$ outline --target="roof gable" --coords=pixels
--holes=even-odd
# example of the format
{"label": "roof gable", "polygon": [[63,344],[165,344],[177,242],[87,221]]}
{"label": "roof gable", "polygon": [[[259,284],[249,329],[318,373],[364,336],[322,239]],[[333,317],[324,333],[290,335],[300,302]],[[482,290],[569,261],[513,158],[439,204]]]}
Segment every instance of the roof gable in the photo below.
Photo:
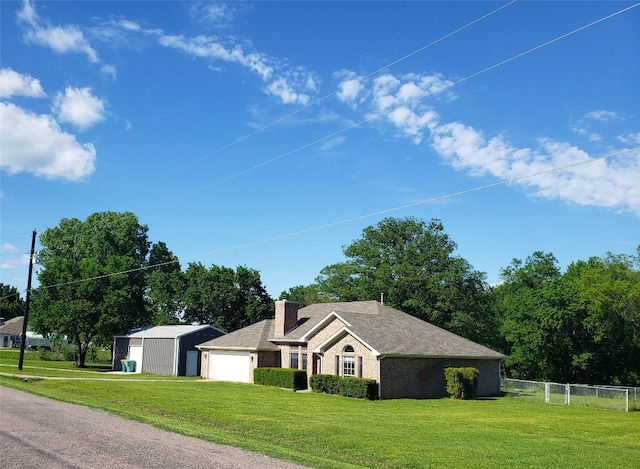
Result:
{"label": "roof gable", "polygon": [[310,305],[299,310],[297,326],[281,338],[274,338],[274,319],[268,319],[243,328],[199,345],[201,349],[223,350],[274,351],[279,350],[277,343],[305,343],[317,333],[335,321],[340,321],[342,326],[339,330],[321,344],[318,349],[326,348],[347,334],[352,336],[381,358],[394,356],[417,357],[450,357],[484,359],[497,359],[506,358],[502,354],[403,312],[375,301],[321,303]]}
{"label": "roof gable", "polygon": [[303,325],[289,332],[284,339],[305,341],[334,320],[339,320],[345,325],[341,334],[348,333],[381,356],[411,356],[485,358],[497,359],[504,358],[502,354],[394,308],[382,304],[376,301],[363,301],[319,304],[311,305],[300,310],[299,317],[308,318]]}
{"label": "roof gable", "polygon": [[274,319],[267,319],[200,344],[197,348],[216,350],[235,350],[258,351],[279,351],[278,347],[268,340],[274,333]]}
{"label": "roof gable", "polygon": [[160,338],[175,339],[201,330],[209,328],[224,332],[212,326],[208,325],[166,325],[164,326],[157,326],[136,331],[130,334],[118,337],[141,338]]}

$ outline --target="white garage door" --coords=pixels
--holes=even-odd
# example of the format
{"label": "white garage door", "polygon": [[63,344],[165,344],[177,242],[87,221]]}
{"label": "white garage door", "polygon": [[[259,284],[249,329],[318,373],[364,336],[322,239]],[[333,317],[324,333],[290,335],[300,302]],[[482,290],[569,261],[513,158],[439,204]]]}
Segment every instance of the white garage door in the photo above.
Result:
{"label": "white garage door", "polygon": [[250,382],[250,357],[249,352],[210,351],[209,356],[209,379],[226,381],[241,382]]}

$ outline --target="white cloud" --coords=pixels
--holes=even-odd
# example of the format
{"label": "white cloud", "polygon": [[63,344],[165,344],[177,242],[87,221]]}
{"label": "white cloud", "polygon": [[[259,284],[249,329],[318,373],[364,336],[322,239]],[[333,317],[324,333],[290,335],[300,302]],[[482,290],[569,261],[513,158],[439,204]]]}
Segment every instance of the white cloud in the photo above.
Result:
{"label": "white cloud", "polygon": [[602,121],[607,122],[623,119],[618,113],[610,111],[601,110],[597,110],[587,113],[584,117],[591,119],[598,121]]}
{"label": "white cloud", "polygon": [[343,145],[346,140],[347,139],[343,136],[338,136],[329,139],[323,142],[320,148],[323,151],[331,151],[335,148],[340,146]]}
{"label": "white cloud", "polygon": [[29,75],[21,74],[9,68],[0,69],[0,98],[8,98],[14,96],[41,97],[46,95],[41,85],[39,80],[34,78]]}
{"label": "white cloud", "polygon": [[101,67],[101,72],[110,77],[112,78],[110,79],[116,80],[117,78],[117,70],[115,66],[111,65],[105,65]]}
{"label": "white cloud", "polygon": [[134,32],[138,32],[142,30],[141,26],[138,24],[132,21],[124,19],[119,21],[118,24],[120,27],[128,31]]}
{"label": "white cloud", "polygon": [[24,254],[20,255],[3,256],[2,261],[0,268],[5,269],[13,269],[19,267],[28,266],[29,264],[30,258],[29,254]]}
{"label": "white cloud", "polygon": [[66,87],[64,94],[58,93],[55,98],[52,110],[60,122],[69,122],[83,130],[92,126],[96,123],[104,119],[105,101],[92,95],[90,87],[80,88]]}
{"label": "white cloud", "polygon": [[[604,207],[620,211],[632,212],[640,215],[640,188],[637,183],[640,179],[640,159],[627,157],[609,161],[593,159],[587,152],[565,142],[559,142],[549,139],[542,139],[536,149],[516,147],[500,136],[487,140],[482,133],[458,122],[432,126],[432,147],[457,169],[466,171],[474,175],[490,175],[500,179],[513,180],[536,174],[536,176],[513,182],[531,188],[536,196],[552,199],[558,199],[581,205]],[[593,162],[569,167],[565,167],[590,160]]]}
{"label": "white cloud", "polygon": [[229,47],[225,46],[215,37],[202,35],[188,38],[181,35],[176,36],[163,34],[159,36],[158,41],[162,46],[176,49],[192,56],[237,63],[246,67],[259,75],[263,80],[267,80],[273,73],[273,67],[269,64],[269,60],[262,54],[255,52],[245,53],[240,45]]}
{"label": "white cloud", "polygon": [[19,249],[11,244],[6,242],[2,242],[0,246],[0,252],[7,253],[14,253],[19,252]]}
{"label": "white cloud", "polygon": [[626,144],[635,145],[640,145],[640,132],[636,133],[630,133],[621,135],[617,137],[618,140]]}
{"label": "white cloud", "polygon": [[76,25],[54,26],[42,22],[39,17],[31,1],[25,0],[22,9],[18,11],[17,15],[19,22],[23,24],[28,28],[25,34],[25,40],[31,43],[48,47],[56,52],[64,54],[69,53],[84,53],[93,64],[99,62],[98,54],[91,46],[80,29]]}
{"label": "white cloud", "polygon": [[18,267],[27,266],[29,263],[30,254],[24,253],[20,254],[20,250],[16,247],[9,243],[4,242],[0,246],[0,251],[3,255],[2,257],[2,261],[0,264],[0,268],[5,269],[12,269]]}
{"label": "white cloud", "polygon": [[310,99],[308,95],[295,92],[292,86],[288,83],[286,79],[282,77],[278,77],[267,86],[266,89],[267,93],[279,97],[282,102],[286,104],[291,104],[298,103],[304,105],[308,103]]}
{"label": "white cloud", "polygon": [[63,132],[53,117],[48,115],[37,115],[27,111],[11,103],[0,102],[0,116],[2,123],[0,127],[0,151],[2,155],[1,168],[10,174],[25,172],[50,179],[58,178],[73,181],[83,181],[95,171],[95,165],[96,151],[92,144],[80,144],[73,135]]}
{"label": "white cloud", "polygon": [[[603,207],[623,212],[632,212],[640,215],[640,162],[639,153],[609,160],[597,160],[584,150],[565,142],[560,142],[550,139],[541,139],[534,148],[519,148],[500,135],[486,137],[482,132],[460,122],[442,123],[439,115],[431,106],[424,102],[426,97],[441,93],[451,87],[453,83],[438,74],[421,75],[411,74],[398,77],[388,73],[371,80],[371,112],[368,119],[389,122],[400,136],[411,139],[416,145],[427,141],[434,150],[454,168],[474,176],[490,176],[526,187],[536,196],[545,198],[563,200],[580,205]],[[587,121],[610,122],[624,118],[613,111],[595,111],[587,114],[572,126],[573,131],[593,141],[598,141],[603,138],[590,130]],[[630,145],[640,143],[640,134],[631,133],[617,138]],[[572,166],[556,171],[559,168],[587,161],[591,163]],[[448,98],[455,96],[450,92]]]}
{"label": "white cloud", "polygon": [[196,18],[204,22],[211,23],[220,26],[232,21],[235,13],[233,9],[227,3],[219,3],[203,4],[194,2],[191,9],[191,15]]}
{"label": "white cloud", "polygon": [[172,48],[195,57],[238,64],[248,69],[259,76],[266,84],[264,92],[277,98],[285,104],[298,104],[305,105],[309,103],[311,98],[309,94],[318,90],[317,77],[301,68],[291,68],[264,54],[256,51],[245,51],[245,46],[238,43],[225,44],[223,40],[215,36],[209,36],[201,35],[193,37],[186,37],[182,35],[167,35],[162,33],[157,36],[159,44],[165,47]]}
{"label": "white cloud", "polygon": [[364,89],[363,83],[359,79],[353,78],[342,81],[339,86],[339,90],[337,94],[338,98],[343,102],[352,104],[354,107],[358,100],[358,98]]}

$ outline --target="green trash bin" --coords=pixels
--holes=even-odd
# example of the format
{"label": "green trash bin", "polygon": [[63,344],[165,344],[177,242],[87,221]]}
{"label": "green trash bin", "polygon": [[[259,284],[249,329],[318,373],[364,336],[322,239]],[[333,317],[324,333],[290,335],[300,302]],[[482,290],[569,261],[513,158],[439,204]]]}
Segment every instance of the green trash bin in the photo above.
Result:
{"label": "green trash bin", "polygon": [[121,371],[123,372],[127,372],[127,361],[125,360],[121,360]]}
{"label": "green trash bin", "polygon": [[129,360],[128,363],[128,371],[131,372],[135,372],[136,365],[136,361],[132,360]]}

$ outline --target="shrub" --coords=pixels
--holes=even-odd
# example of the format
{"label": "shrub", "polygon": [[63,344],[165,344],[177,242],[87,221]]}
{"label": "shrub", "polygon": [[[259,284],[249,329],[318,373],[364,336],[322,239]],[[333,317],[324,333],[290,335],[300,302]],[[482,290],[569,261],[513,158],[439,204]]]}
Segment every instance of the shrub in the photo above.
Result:
{"label": "shrub", "polygon": [[310,384],[313,391],[319,393],[338,394],[346,397],[359,398],[373,400],[377,399],[377,384],[376,380],[351,377],[342,377],[334,375],[328,375],[318,374],[311,377]]}
{"label": "shrub", "polygon": [[479,372],[478,369],[472,367],[458,368],[449,367],[444,370],[446,382],[446,388],[447,392],[452,398],[459,399],[470,399],[475,397],[477,389]]}
{"label": "shrub", "polygon": [[306,371],[302,370],[284,368],[268,367],[263,368],[256,368],[254,371],[254,383],[264,385],[284,388],[298,390],[303,389],[307,389],[307,376]]}

